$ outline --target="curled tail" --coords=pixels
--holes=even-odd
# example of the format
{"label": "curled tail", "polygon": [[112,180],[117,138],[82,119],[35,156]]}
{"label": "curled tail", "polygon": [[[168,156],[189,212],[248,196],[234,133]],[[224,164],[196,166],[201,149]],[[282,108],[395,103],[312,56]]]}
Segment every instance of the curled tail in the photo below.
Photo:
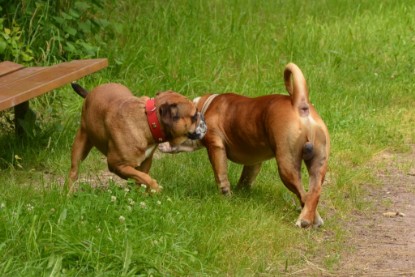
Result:
{"label": "curled tail", "polygon": [[71,85],[75,92],[79,95],[84,98],[88,95],[88,91],[84,88],[78,84],[74,82],[72,82]]}
{"label": "curled tail", "polygon": [[294,109],[298,111],[305,133],[306,138],[306,142],[303,146],[302,153],[303,159],[307,161],[312,159],[314,155],[315,126],[315,121],[311,117],[310,112],[310,108],[309,95],[307,86],[306,81],[302,72],[298,66],[293,63],[290,63],[286,65],[284,72],[284,80],[286,89],[290,95],[292,104]]}
{"label": "curled tail", "polygon": [[301,70],[300,70],[298,66],[293,63],[290,63],[285,66],[284,77],[285,85],[286,89],[290,95],[293,107],[297,109],[300,115],[300,116],[304,117],[309,115],[309,98],[307,86],[306,81]]}

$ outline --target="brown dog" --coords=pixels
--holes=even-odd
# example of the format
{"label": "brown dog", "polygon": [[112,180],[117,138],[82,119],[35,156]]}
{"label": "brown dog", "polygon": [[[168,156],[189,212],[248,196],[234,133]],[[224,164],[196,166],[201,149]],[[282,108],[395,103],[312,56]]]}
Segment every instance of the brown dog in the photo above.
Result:
{"label": "brown dog", "polygon": [[[324,123],[310,102],[305,79],[300,69],[294,64],[290,63],[285,68],[284,77],[286,89],[290,95],[270,95],[254,98],[250,98],[230,93],[215,95],[206,95],[194,100],[204,116],[208,129],[207,133],[201,141],[188,141],[181,145],[173,146],[166,144],[159,145],[159,149],[163,152],[171,153],[196,150],[204,145],[207,149],[209,158],[213,168],[216,182],[224,195],[230,193],[230,185],[227,174],[227,159],[244,165],[242,173],[236,188],[249,188],[259,172],[262,162],[272,158],[276,158],[280,177],[287,188],[297,195],[303,208],[296,225],[303,227],[323,225],[323,221],[316,210],[318,203],[327,167],[330,144],[328,131]],[[309,192],[304,191],[301,181],[301,170],[303,160],[309,172]]]}
{"label": "brown dog", "polygon": [[76,135],[72,148],[71,167],[69,175],[69,191],[72,192],[73,188],[72,184],[78,177],[78,169],[80,161],[85,159],[92,148],[94,146],[106,156],[109,170],[124,179],[133,178],[137,184],[144,184],[150,192],[161,190],[156,181],[148,175],[152,161],[152,157],[158,143],[166,141],[173,145],[179,144],[188,139],[202,139],[207,130],[203,118],[197,110],[195,104],[180,94],[170,91],[158,93],[154,99],[144,96],[139,98],[134,96],[127,87],[119,84],[112,83],[99,86],[89,93],[79,85],[73,83],[72,86],[77,93],[86,99],[83,106],[82,113],[81,125]]}

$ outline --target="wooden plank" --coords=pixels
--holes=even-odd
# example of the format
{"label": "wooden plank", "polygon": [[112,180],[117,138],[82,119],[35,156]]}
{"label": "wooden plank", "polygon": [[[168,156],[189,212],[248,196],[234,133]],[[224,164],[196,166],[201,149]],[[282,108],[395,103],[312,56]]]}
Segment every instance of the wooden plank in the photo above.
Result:
{"label": "wooden plank", "polygon": [[[4,85],[5,86],[6,86],[23,79],[32,74],[36,73],[36,72],[44,69],[46,67],[27,67],[29,68],[24,68],[20,70],[14,72],[10,74],[5,75],[1,77],[0,78],[0,89],[2,89]],[[0,91],[0,99],[1,97],[2,91]]]}
{"label": "wooden plank", "polygon": [[[6,109],[14,106],[52,90],[74,81],[108,66],[108,59],[91,59],[89,60],[76,60],[47,67],[41,68],[25,68],[4,76],[0,80],[4,78],[8,79],[8,81],[0,83],[0,110]],[[18,74],[18,76],[13,76],[14,74]]]}
{"label": "wooden plank", "polygon": [[1,77],[5,75],[13,72],[23,68],[24,66],[13,62],[7,61],[5,61],[0,63],[0,77]]}

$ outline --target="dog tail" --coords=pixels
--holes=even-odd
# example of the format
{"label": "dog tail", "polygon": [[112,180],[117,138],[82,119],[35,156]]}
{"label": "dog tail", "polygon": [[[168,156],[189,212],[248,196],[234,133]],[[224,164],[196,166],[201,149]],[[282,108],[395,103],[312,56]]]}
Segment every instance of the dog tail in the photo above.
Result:
{"label": "dog tail", "polygon": [[88,91],[84,88],[78,84],[74,82],[72,82],[71,85],[75,92],[79,95],[84,98],[88,95]]}
{"label": "dog tail", "polygon": [[289,63],[285,68],[284,75],[285,87],[289,94],[290,94],[293,107],[298,111],[305,133],[306,137],[306,141],[304,145],[303,144],[302,155],[304,160],[311,160],[314,155],[314,145],[316,133],[317,132],[315,122],[310,116],[310,109],[309,94],[307,86],[306,81],[302,72],[297,65],[293,63]]}
{"label": "dog tail", "polygon": [[309,95],[307,87],[306,81],[301,70],[300,70],[298,66],[293,63],[290,63],[286,65],[284,72],[284,77],[285,85],[286,89],[290,95],[293,107],[297,109],[301,117],[305,117],[309,115]]}

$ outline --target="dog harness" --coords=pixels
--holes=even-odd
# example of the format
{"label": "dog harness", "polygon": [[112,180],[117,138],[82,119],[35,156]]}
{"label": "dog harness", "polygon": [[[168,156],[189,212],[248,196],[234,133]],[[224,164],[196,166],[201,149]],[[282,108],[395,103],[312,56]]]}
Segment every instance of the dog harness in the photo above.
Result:
{"label": "dog harness", "polygon": [[154,98],[150,98],[150,99],[146,101],[146,105],[145,109],[147,117],[147,119],[153,138],[159,143],[166,141],[166,138],[164,133],[161,127],[161,125],[157,116],[157,109],[155,105],[155,100]]}
{"label": "dog harness", "polygon": [[217,94],[213,94],[209,96],[205,102],[202,107],[201,114],[204,115],[214,98],[215,98],[219,95]]}

